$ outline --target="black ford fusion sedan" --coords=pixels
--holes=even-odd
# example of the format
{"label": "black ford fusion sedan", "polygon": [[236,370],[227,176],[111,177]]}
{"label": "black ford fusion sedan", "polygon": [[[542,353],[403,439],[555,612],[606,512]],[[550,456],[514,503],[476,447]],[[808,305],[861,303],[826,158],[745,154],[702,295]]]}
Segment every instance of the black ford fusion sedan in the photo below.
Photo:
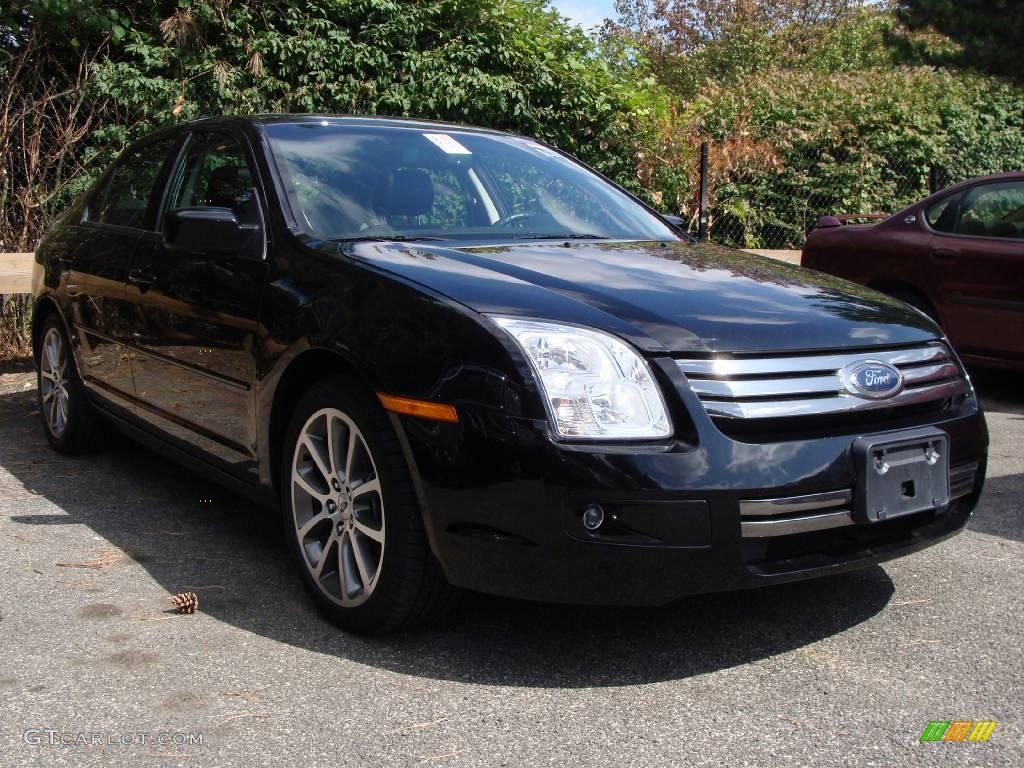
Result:
{"label": "black ford fusion sedan", "polygon": [[447,604],[455,586],[537,600],[603,604],[660,604],[689,593],[765,585],[861,567],[926,547],[963,528],[981,491],[988,440],[981,409],[961,364],[933,321],[899,301],[829,276],[690,240],[664,219],[608,180],[541,142],[502,133],[434,123],[349,117],[275,116],[202,120],[160,131],[130,147],[50,231],[36,252],[34,335],[42,422],[52,447],[68,453],[91,449],[110,425],[281,510],[286,535],[308,589],[325,614],[347,629],[381,632],[420,620]]}

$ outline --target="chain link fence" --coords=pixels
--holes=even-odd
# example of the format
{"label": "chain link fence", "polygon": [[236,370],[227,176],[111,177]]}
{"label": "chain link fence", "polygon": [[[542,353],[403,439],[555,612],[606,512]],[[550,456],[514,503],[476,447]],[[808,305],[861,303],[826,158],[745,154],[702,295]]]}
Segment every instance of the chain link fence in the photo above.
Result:
{"label": "chain link fence", "polygon": [[867,221],[887,216],[942,188],[972,177],[1024,168],[1024,162],[1010,156],[995,166],[973,165],[962,157],[951,158],[949,164],[878,156],[862,148],[846,148],[781,145],[753,151],[740,140],[703,142],[695,182],[696,197],[684,212],[694,236],[728,246],[752,249],[800,249],[819,217],[832,214]]}

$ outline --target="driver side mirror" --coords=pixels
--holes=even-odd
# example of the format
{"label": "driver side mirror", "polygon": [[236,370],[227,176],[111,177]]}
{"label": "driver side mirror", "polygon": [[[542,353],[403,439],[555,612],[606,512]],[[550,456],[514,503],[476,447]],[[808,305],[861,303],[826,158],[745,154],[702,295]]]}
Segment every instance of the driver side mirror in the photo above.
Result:
{"label": "driver side mirror", "polygon": [[168,248],[178,251],[209,254],[239,254],[253,238],[256,228],[240,224],[234,212],[230,208],[216,207],[193,207],[170,210],[165,217],[163,239]]}
{"label": "driver side mirror", "polygon": [[682,217],[672,214],[662,213],[660,217],[674,228],[685,233],[688,229],[686,221]]}
{"label": "driver side mirror", "polygon": [[834,228],[842,226],[842,222],[837,216],[821,216],[817,221],[815,229]]}

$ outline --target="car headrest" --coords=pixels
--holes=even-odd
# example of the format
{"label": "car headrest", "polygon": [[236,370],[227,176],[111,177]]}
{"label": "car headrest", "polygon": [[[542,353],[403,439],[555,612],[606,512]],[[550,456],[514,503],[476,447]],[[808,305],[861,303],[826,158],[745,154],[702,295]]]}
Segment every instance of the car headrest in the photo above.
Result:
{"label": "car headrest", "polygon": [[401,169],[393,171],[387,181],[379,186],[374,196],[373,206],[377,214],[385,216],[418,216],[430,213],[433,207],[434,197],[434,189],[432,181],[428,173],[421,169]]}
{"label": "car headrest", "polygon": [[252,180],[247,168],[231,165],[227,165],[216,169],[211,173],[206,187],[205,204],[211,206],[232,208],[237,212],[247,204],[252,196]]}
{"label": "car headrest", "polygon": [[970,218],[966,218],[961,220],[959,228],[959,233],[965,235],[984,236],[988,234],[988,230],[984,222],[978,219]]}

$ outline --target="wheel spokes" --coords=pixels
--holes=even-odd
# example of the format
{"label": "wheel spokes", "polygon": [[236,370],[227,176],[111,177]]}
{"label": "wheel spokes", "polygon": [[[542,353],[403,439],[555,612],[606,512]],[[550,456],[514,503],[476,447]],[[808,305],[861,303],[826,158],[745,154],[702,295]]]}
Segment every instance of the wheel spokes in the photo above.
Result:
{"label": "wheel spokes", "polygon": [[321,491],[314,486],[306,476],[298,469],[293,472],[293,483],[303,490],[306,494],[324,504],[328,497],[328,493]]}
{"label": "wheel spokes", "polygon": [[56,434],[59,434],[57,427],[57,412],[59,395],[51,400],[48,420],[52,431]]}
{"label": "wheel spokes", "polygon": [[44,414],[47,427],[52,435],[59,438],[67,428],[69,416],[69,395],[66,374],[68,366],[63,339],[57,329],[51,327],[44,338],[39,366],[40,383],[39,392],[41,406],[40,410]]}
{"label": "wheel spokes", "polygon": [[329,414],[326,419],[327,423],[326,437],[327,439],[327,454],[329,461],[329,469],[332,477],[336,479],[339,473],[339,469],[343,464],[339,457],[338,450],[345,444],[346,440],[345,436],[346,426],[340,419],[333,418]]}
{"label": "wheel spokes", "polygon": [[347,538],[347,542],[352,551],[363,589],[369,589],[372,584],[372,577],[376,574],[371,574],[366,554],[363,551],[357,537],[350,535]]}
{"label": "wheel spokes", "polygon": [[362,483],[352,489],[351,496],[353,500],[370,493],[375,493],[379,495],[380,491],[380,484],[378,479],[375,478]]}
{"label": "wheel spokes", "polygon": [[344,412],[326,407],[310,416],[299,435],[292,462],[292,515],[299,546],[307,553],[306,564],[320,590],[332,601],[346,607],[354,607],[364,603],[375,589],[382,567],[385,544],[385,532],[382,489],[368,445],[355,423]]}
{"label": "wheel spokes", "polygon": [[345,459],[343,479],[347,482],[351,482],[352,474],[352,470],[357,443],[358,443],[356,430],[350,429],[347,452]]}
{"label": "wheel spokes", "polygon": [[328,457],[324,455],[326,448],[318,444],[322,439],[312,435],[308,434],[304,438],[303,445],[316,466],[321,473],[325,481],[329,483],[332,473]]}
{"label": "wheel spokes", "polygon": [[65,396],[62,394],[57,397],[59,424],[59,430],[62,432],[66,425],[68,416],[67,407],[67,401]]}
{"label": "wheel spokes", "polygon": [[322,511],[309,519],[298,531],[300,542],[305,539],[312,530],[325,521],[330,520],[330,515],[327,511]]}
{"label": "wheel spokes", "polygon": [[62,345],[59,336],[55,330],[51,329],[50,333],[47,339],[46,349],[48,362],[51,372],[56,373],[60,366],[61,347]]}
{"label": "wheel spokes", "polygon": [[385,536],[383,528],[379,529],[375,529],[360,521],[357,518],[354,523],[355,529],[363,535],[382,545],[383,545]]}
{"label": "wheel spokes", "polygon": [[333,546],[337,544],[337,537],[333,532],[323,547],[321,551],[319,560],[315,567],[313,572],[318,581],[320,580],[324,567],[330,560],[330,553]]}

